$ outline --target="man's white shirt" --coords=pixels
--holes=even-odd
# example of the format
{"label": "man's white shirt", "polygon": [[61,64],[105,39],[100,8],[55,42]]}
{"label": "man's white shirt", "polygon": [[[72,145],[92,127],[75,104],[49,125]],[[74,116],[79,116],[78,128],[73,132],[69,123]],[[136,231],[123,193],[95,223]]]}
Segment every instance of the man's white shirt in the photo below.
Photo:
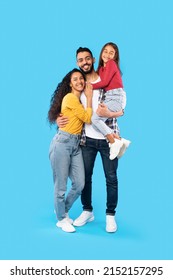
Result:
{"label": "man's white shirt", "polygon": [[[91,138],[98,139],[105,139],[105,138],[102,133],[101,133],[95,129],[93,128],[92,124],[86,124],[85,122],[85,132],[86,136]],[[99,102],[100,91],[98,90],[93,90],[92,105],[93,112],[96,112],[97,108],[98,108]],[[84,107],[85,109],[86,107],[86,97],[84,93],[82,93],[80,99]],[[93,83],[93,84],[98,82],[100,81],[100,77]]]}

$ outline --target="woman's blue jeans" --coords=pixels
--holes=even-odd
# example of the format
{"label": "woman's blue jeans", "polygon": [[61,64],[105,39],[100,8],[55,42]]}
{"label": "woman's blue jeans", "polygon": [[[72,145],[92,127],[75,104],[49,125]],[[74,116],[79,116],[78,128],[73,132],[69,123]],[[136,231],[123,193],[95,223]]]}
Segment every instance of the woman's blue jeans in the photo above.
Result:
{"label": "woman's blue jeans", "polygon": [[[54,188],[54,201],[56,214],[59,221],[65,218],[65,214],[69,211],[73,204],[80,195],[82,190],[84,186],[85,179],[84,172],[84,167],[81,149],[79,145],[80,139],[80,135],[69,134],[69,133],[59,130],[53,139],[50,145],[49,156],[53,172]],[[67,183],[68,177],[71,179],[72,185],[67,195],[66,196],[67,187]]]}
{"label": "woman's blue jeans", "polygon": [[[81,201],[83,206],[83,210],[90,211],[93,209],[92,202],[92,178],[94,165],[97,153],[99,152],[101,156],[104,171],[106,182],[106,189],[107,193],[106,204],[106,214],[115,215],[115,210],[117,206],[118,198],[118,181],[117,177],[118,159],[110,160],[109,157],[109,148],[108,144],[106,140],[95,139],[86,137],[86,145],[82,147],[82,151],[84,163],[85,173],[85,185],[81,197]],[[102,182],[98,181],[97,187],[98,193],[98,200],[100,196],[99,193],[102,192]]]}

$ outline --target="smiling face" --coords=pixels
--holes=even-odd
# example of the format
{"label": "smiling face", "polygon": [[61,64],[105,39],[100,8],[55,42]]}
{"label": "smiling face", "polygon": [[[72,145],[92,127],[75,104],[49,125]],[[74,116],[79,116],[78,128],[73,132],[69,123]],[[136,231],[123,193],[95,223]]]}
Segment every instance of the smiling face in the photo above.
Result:
{"label": "smiling face", "polygon": [[85,85],[85,81],[83,75],[79,72],[74,72],[71,77],[70,88],[71,86],[72,92],[73,93],[78,93],[76,94],[81,93],[84,89]]}
{"label": "smiling face", "polygon": [[95,60],[91,55],[89,52],[85,51],[83,52],[79,52],[77,55],[77,64],[80,69],[84,74],[88,74],[92,72],[94,68],[94,64]]}
{"label": "smiling face", "polygon": [[110,45],[106,45],[108,46],[104,46],[106,47],[103,49],[101,57],[103,61],[103,65],[105,66],[107,62],[111,59],[115,59],[116,52],[114,48]]}

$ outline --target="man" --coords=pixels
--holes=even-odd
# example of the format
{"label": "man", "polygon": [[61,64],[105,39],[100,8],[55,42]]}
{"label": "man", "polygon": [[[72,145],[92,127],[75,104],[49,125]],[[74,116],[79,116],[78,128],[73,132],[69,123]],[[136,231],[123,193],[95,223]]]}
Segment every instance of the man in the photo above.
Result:
{"label": "man", "polygon": [[[109,157],[109,147],[107,142],[102,134],[94,129],[91,124],[84,124],[84,132],[81,141],[81,145],[83,156],[85,171],[85,185],[81,195],[81,200],[83,207],[83,211],[79,217],[75,221],[74,219],[73,225],[78,226],[82,226],[88,222],[90,222],[94,220],[93,208],[92,203],[92,177],[94,165],[97,153],[99,152],[101,156],[104,171],[106,180],[107,199],[106,208],[106,232],[115,232],[117,229],[117,225],[115,219],[115,213],[117,205],[118,197],[118,182],[117,177],[118,159],[110,160]],[[77,64],[81,71],[85,74],[87,82],[94,83],[100,81],[100,79],[94,68],[95,59],[91,51],[87,48],[80,48],[76,52]],[[113,129],[115,133],[118,133],[118,128],[117,123],[115,118],[119,116],[123,115],[123,112],[110,112],[105,105],[99,102],[104,101],[104,96],[103,91],[99,90],[94,90],[92,103],[93,111],[102,116],[109,118],[107,124]],[[57,121],[58,126],[60,127],[68,121],[62,117],[62,119]],[[84,93],[81,96],[81,101],[85,108],[86,99]]]}

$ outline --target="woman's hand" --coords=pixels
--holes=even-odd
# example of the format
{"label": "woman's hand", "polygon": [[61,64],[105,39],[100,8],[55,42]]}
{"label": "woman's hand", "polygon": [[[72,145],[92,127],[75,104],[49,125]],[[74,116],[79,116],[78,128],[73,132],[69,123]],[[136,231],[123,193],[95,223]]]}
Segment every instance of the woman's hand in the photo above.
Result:
{"label": "woman's hand", "polygon": [[88,98],[93,96],[93,88],[91,83],[86,83],[84,91],[85,96]]}
{"label": "woman's hand", "polygon": [[123,115],[124,113],[123,109],[122,111],[115,112],[109,111],[108,107],[103,103],[100,103],[98,107],[96,112],[99,116],[109,118],[116,118]]}
{"label": "woman's hand", "polygon": [[56,120],[56,123],[59,128],[62,128],[66,126],[66,123],[67,125],[69,121],[68,117],[66,117],[61,114],[60,113]]}

